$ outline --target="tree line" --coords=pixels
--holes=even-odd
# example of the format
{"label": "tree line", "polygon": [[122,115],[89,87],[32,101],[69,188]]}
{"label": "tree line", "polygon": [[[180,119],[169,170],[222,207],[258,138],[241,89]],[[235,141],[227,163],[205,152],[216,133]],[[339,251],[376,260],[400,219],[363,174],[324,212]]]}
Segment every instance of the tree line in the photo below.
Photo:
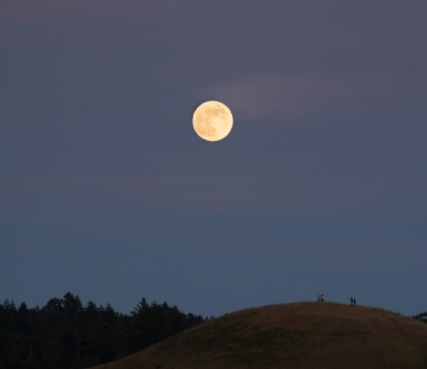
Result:
{"label": "tree line", "polygon": [[427,312],[425,312],[415,315],[412,316],[413,319],[417,319],[423,321],[427,323]]}
{"label": "tree line", "polygon": [[208,320],[200,315],[184,314],[175,306],[170,307],[166,302],[158,304],[154,301],[149,305],[144,297],[130,314],[121,314],[114,310],[110,304],[97,306],[92,300],[83,306],[78,295],[68,292],[61,299],[51,298],[44,307],[28,308],[24,301],[17,308],[13,302],[6,300],[0,306],[0,369],[77,369],[106,363],[137,352],[178,333]]}

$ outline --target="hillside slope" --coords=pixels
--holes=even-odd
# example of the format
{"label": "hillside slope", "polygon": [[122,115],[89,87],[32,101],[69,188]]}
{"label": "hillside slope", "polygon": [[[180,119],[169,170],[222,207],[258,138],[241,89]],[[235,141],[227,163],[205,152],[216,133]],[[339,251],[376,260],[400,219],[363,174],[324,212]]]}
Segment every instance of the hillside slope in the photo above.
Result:
{"label": "hillside slope", "polygon": [[265,306],[241,310],[201,324],[140,352],[115,362],[96,367],[96,369],[203,369],[278,368],[342,369],[363,368],[381,369],[406,368],[410,369],[427,368],[427,324],[381,309],[369,307],[344,305],[336,303],[306,302]]}

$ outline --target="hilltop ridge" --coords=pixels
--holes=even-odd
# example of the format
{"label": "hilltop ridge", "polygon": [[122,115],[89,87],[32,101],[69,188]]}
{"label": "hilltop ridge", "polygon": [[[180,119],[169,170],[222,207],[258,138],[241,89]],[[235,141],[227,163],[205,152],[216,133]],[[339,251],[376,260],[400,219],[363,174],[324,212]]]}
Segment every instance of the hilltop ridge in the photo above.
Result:
{"label": "hilltop ridge", "polygon": [[178,334],[147,349],[117,361],[96,367],[96,369],[192,369],[285,368],[341,368],[351,369],[356,368],[376,369],[407,368],[413,369],[427,368],[427,324],[383,309],[373,307],[345,305],[331,302],[320,303],[312,302],[300,302],[265,306],[237,311],[206,322]]}

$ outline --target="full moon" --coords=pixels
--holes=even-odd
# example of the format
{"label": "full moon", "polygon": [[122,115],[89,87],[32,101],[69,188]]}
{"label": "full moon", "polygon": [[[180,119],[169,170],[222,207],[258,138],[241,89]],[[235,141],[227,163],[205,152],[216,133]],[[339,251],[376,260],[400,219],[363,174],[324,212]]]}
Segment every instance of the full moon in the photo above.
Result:
{"label": "full moon", "polygon": [[203,139],[210,141],[218,141],[224,139],[231,131],[233,124],[233,117],[229,108],[220,102],[216,101],[209,101],[200,105],[195,111],[193,115],[193,127],[196,133]]}

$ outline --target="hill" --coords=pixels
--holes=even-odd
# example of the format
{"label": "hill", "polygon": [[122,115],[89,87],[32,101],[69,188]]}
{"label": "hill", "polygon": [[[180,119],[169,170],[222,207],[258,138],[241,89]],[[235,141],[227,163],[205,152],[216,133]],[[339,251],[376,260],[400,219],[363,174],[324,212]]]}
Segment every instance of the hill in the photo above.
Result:
{"label": "hill", "polygon": [[334,303],[303,302],[268,306],[237,311],[203,323],[144,350],[115,362],[96,367],[96,369],[220,369],[267,368],[317,369],[346,368],[382,369],[405,368],[412,369],[427,368],[427,324],[386,310],[370,307],[345,305]]}

